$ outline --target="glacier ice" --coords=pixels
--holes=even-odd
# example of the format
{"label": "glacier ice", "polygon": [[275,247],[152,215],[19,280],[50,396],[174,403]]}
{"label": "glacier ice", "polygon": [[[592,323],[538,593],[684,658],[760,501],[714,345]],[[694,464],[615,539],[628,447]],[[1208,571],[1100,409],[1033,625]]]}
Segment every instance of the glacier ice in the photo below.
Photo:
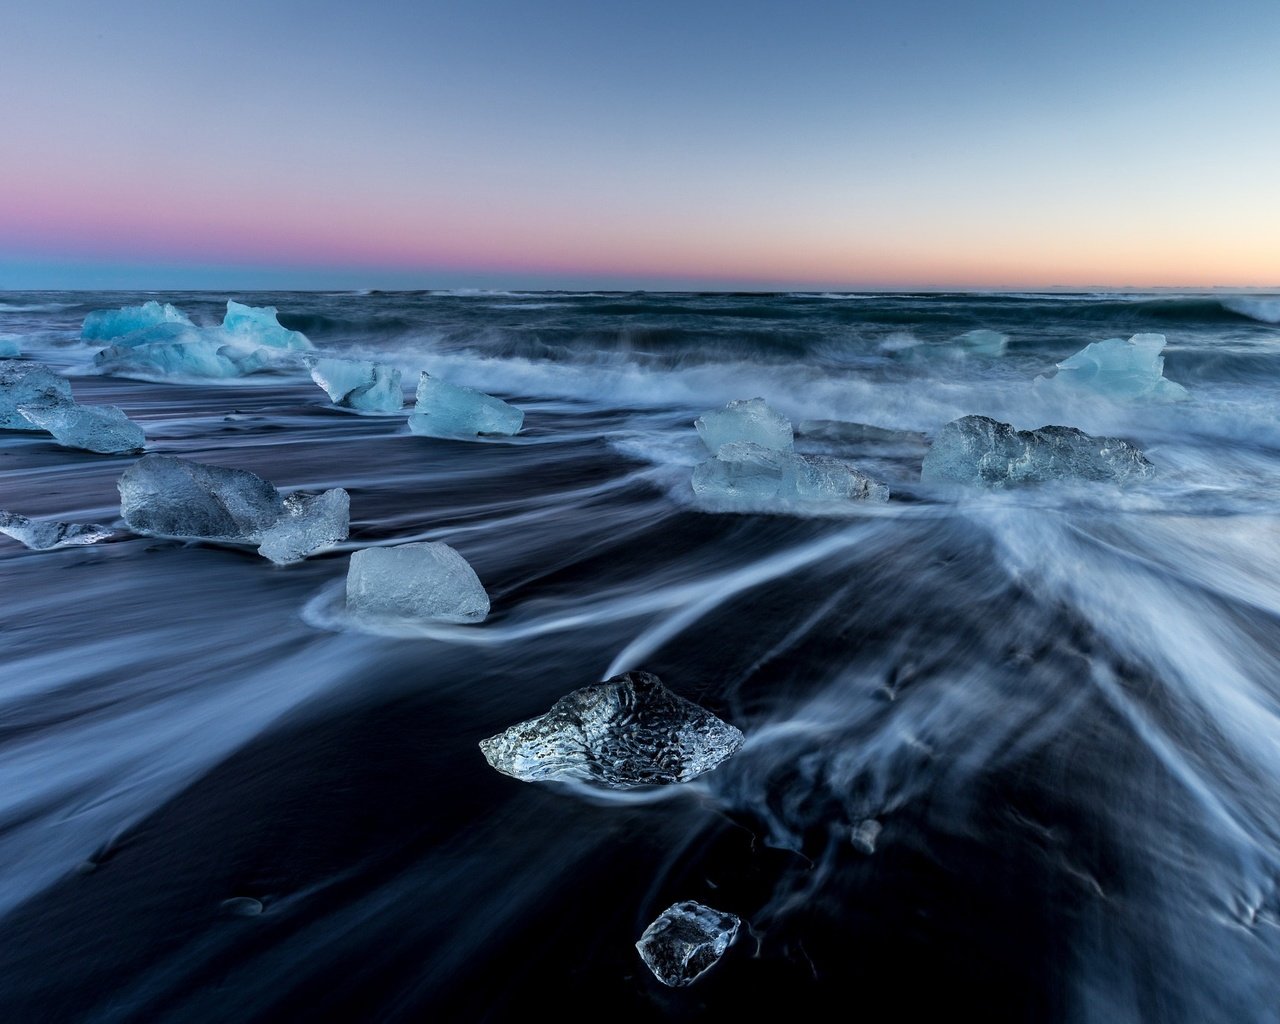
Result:
{"label": "glacier ice", "polygon": [[850,840],[853,846],[862,852],[869,855],[875,852],[878,839],[883,827],[881,823],[874,819],[865,819],[853,825],[850,830]]}
{"label": "glacier ice", "polygon": [[46,366],[36,363],[0,364],[0,429],[38,431],[43,429],[32,422],[19,411],[20,406],[72,401],[72,391],[68,380],[54,373]]}
{"label": "glacier ice", "polygon": [[162,324],[176,324],[194,326],[187,316],[171,304],[162,304],[153,300],[138,306],[128,306],[117,309],[93,311],[86,315],[82,326],[81,337],[86,341],[115,339]]}
{"label": "glacier ice", "polygon": [[473,389],[444,382],[423,371],[417,388],[415,409],[408,419],[411,432],[419,435],[455,439],[487,435],[514,435],[522,428],[524,414],[521,410],[501,400]]}
{"label": "glacier ice", "polygon": [[96,524],[78,524],[49,520],[34,520],[15,513],[0,510],[0,532],[9,536],[33,550],[46,550],[63,547],[92,544],[111,536],[114,531],[109,527]]}
{"label": "glacier ice", "polygon": [[1051,377],[1042,375],[1035,378],[1034,386],[1043,393],[1072,396],[1093,395],[1124,399],[1180,400],[1189,397],[1188,389],[1163,377],[1164,359],[1161,353],[1167,344],[1163,334],[1136,334],[1128,340],[1114,338],[1092,343],[1057,365],[1057,373]]}
{"label": "glacier ice", "polygon": [[472,567],[455,549],[441,542],[417,542],[388,547],[372,547],[357,551],[351,556],[346,585],[347,610],[356,617],[465,623],[481,622],[491,610],[489,598]]}
{"label": "glacier ice", "polygon": [[114,406],[83,406],[67,400],[54,400],[19,405],[18,412],[37,428],[49,432],[61,446],[105,454],[120,454],[141,450],[145,445],[145,435],[141,427],[129,419],[122,410]]}
{"label": "glacier ice", "polygon": [[387,365],[366,361],[348,359],[305,357],[305,362],[315,383],[324,389],[334,404],[374,413],[396,413],[403,407],[404,401],[400,371]]}
{"label": "glacier ice", "polygon": [[793,432],[791,422],[769,407],[761,397],[732,401],[722,409],[703,413],[694,424],[706,447],[715,456],[726,443],[749,442],[771,450],[788,451],[793,447]]}
{"label": "glacier ice", "polygon": [[260,553],[276,562],[295,561],[347,536],[347,493],[339,488],[317,495],[291,495],[286,500],[271,483],[249,472],[150,453],[125,471],[118,482],[122,515],[131,530],[144,535],[266,546]]}
{"label": "glacier ice", "polygon": [[100,351],[94,355],[95,364],[102,373],[112,374],[157,377],[178,376],[214,378],[236,378],[253,371],[234,358],[234,350],[217,340],[204,337],[197,330],[190,341],[149,343],[133,346],[114,345]]}
{"label": "glacier ice", "polygon": [[886,486],[875,481],[850,465],[835,459],[818,456],[793,455],[786,461],[779,493],[784,498],[800,500],[851,500],[881,502],[888,500],[889,492]]}
{"label": "glacier ice", "polygon": [[278,322],[278,310],[275,306],[253,307],[229,299],[222,326],[223,331],[233,343],[287,350],[310,350],[314,347],[308,338],[300,332],[286,329]]}
{"label": "glacier ice", "polygon": [[20,334],[0,334],[0,358],[19,358],[21,355]]}
{"label": "glacier ice", "polygon": [[750,442],[729,442],[721,446],[716,456],[698,465],[692,474],[692,488],[699,497],[730,506],[760,507],[776,501],[888,501],[889,489],[846,463],[834,459],[775,450]]}
{"label": "glacier ice", "polygon": [[1010,425],[982,416],[966,416],[942,426],[925,458],[921,475],[923,481],[960,483],[998,488],[1063,479],[1124,482],[1152,477],[1156,470],[1141,451],[1121,439],[1091,436],[1073,427],[1046,426],[1030,431],[1018,431]]}
{"label": "glacier ice", "polygon": [[649,925],[636,945],[641,957],[659,981],[670,987],[683,987],[691,984],[718,962],[737,936],[741,920],[734,914],[723,912],[694,901],[684,901],[673,904]]}
{"label": "glacier ice", "polygon": [[988,357],[998,357],[1004,355],[1008,341],[1008,336],[1000,332],[988,329],[976,329],[964,333],[951,340],[953,344],[965,352]]}
{"label": "glacier ice", "polygon": [[527,782],[585,780],[613,789],[686,782],[715,768],[737,751],[745,739],[740,731],[703,708],[669,691],[655,674],[632,672],[568,693],[542,715],[517,724],[479,743],[488,764],[500,772]]}

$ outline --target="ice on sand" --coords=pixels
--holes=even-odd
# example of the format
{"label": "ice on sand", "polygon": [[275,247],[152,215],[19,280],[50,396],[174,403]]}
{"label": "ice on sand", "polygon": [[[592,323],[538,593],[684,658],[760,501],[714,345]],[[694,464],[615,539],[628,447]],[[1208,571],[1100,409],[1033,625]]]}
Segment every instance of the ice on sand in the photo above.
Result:
{"label": "ice on sand", "polygon": [[1163,377],[1164,358],[1161,354],[1167,343],[1163,334],[1137,334],[1126,341],[1118,337],[1093,343],[1057,365],[1057,373],[1051,377],[1038,376],[1034,382],[1036,388],[1047,394],[1078,395],[1093,395],[1124,399],[1180,400],[1189,397],[1188,389]]}
{"label": "ice on sand", "polygon": [[20,335],[7,334],[0,334],[0,358],[19,358],[21,355]]}
{"label": "ice on sand", "polygon": [[514,435],[522,428],[524,414],[521,410],[497,398],[466,387],[450,384],[422,372],[417,389],[415,409],[408,419],[411,432],[419,435],[453,439],[489,435]]}
{"label": "ice on sand", "polygon": [[720,911],[694,901],[683,901],[668,907],[645,931],[635,946],[643,960],[660,982],[670,987],[683,987],[691,984],[718,962],[737,936],[741,920],[735,915]]}
{"label": "ice on sand", "polygon": [[46,366],[36,363],[0,364],[0,428],[12,430],[37,431],[44,429],[31,421],[19,411],[19,407],[72,401],[71,385],[68,380],[54,373]]}
{"label": "ice on sand", "polygon": [[967,416],[945,425],[938,433],[922,466],[922,480],[977,485],[996,488],[1064,479],[1124,482],[1153,477],[1156,469],[1139,449],[1120,439],[1091,436],[1073,427],[1047,426],[1029,431],[1018,431],[1010,425],[982,416]]}
{"label": "ice on sand", "polygon": [[141,459],[122,474],[119,482],[122,516],[131,530],[145,535],[259,545],[260,554],[281,563],[300,559],[348,536],[348,498],[344,489],[334,489],[317,496],[291,495],[286,500],[271,483],[250,472],[153,454]]}
{"label": "ice on sand", "polygon": [[419,542],[387,547],[376,547],[359,550],[351,556],[346,587],[347,610],[358,618],[476,623],[488,616],[490,601],[476,574],[465,558],[447,544],[436,542]]}
{"label": "ice on sand", "polygon": [[655,675],[635,671],[572,692],[558,700],[547,713],[517,724],[479,744],[490,765],[500,772],[527,782],[583,780],[614,789],[686,782],[713,769],[734,754],[744,742],[743,733],[705,709],[669,691]]}
{"label": "ice on sand", "polygon": [[149,301],[139,306],[129,306],[118,309],[92,311],[83,320],[81,336],[83,340],[111,340],[163,324],[176,324],[194,327],[192,321],[172,304]]}
{"label": "ice on sand", "polygon": [[696,467],[691,479],[695,494],[714,503],[760,507],[771,502],[856,501],[882,502],[888,499],[889,489],[842,461],[819,456],[808,456],[774,450],[749,442],[731,442],[721,446],[717,455]]}
{"label": "ice on sand", "polygon": [[33,520],[15,513],[0,511],[0,532],[18,541],[33,550],[46,550],[63,547],[92,544],[111,536],[114,531],[109,527],[96,524],[79,524],[48,520]]}
{"label": "ice on sand", "polygon": [[64,399],[21,405],[17,411],[37,428],[49,432],[60,445],[102,454],[119,454],[141,450],[145,445],[145,434],[140,426],[129,419],[120,408],[112,406],[83,406]]}
{"label": "ice on sand", "polygon": [[400,371],[390,366],[367,361],[344,359],[307,357],[305,361],[312,378],[327,394],[334,404],[374,413],[397,413],[404,404]]}
{"label": "ice on sand", "polygon": [[737,442],[749,442],[771,450],[788,451],[793,447],[793,432],[791,422],[769,407],[761,397],[744,400],[732,401],[722,409],[704,413],[694,424],[705,445],[712,454],[716,455],[724,445]]}

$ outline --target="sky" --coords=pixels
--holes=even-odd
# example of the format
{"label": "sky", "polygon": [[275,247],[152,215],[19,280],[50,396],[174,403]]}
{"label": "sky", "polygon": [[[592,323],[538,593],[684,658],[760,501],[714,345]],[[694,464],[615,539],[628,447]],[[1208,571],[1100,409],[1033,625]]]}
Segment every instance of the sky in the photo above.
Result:
{"label": "sky", "polygon": [[1075,0],[846,0],[842,2],[527,0],[308,2],[28,0],[6,10],[0,94],[0,288],[365,288],[456,287],[789,288],[1280,287],[1280,4],[1272,0]]}

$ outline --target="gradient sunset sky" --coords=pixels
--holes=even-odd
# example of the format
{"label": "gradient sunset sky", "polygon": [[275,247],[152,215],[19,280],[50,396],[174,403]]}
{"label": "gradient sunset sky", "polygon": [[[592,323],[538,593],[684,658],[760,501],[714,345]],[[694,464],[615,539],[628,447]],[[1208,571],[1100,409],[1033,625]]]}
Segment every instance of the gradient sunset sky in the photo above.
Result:
{"label": "gradient sunset sky", "polygon": [[198,4],[51,0],[18,3],[6,12],[0,76],[0,288],[333,287],[817,287],[1280,286],[1280,4],[1272,0],[1077,0],[868,0],[840,3],[686,2],[278,2],[219,0]]}

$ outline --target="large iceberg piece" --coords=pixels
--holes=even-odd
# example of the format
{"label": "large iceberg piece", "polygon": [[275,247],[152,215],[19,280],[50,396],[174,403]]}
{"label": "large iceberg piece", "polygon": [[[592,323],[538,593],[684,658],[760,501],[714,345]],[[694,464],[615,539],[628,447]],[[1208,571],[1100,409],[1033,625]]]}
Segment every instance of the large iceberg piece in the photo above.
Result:
{"label": "large iceberg piece", "polygon": [[718,962],[737,936],[741,920],[735,915],[717,910],[694,901],[683,901],[668,907],[645,931],[635,946],[643,960],[660,982],[670,987],[683,987],[691,984]]}
{"label": "large iceberg piece", "polygon": [[1118,338],[1092,343],[1057,366],[1058,371],[1053,377],[1037,376],[1033,384],[1044,392],[1068,395],[1096,395],[1113,398],[1132,399],[1182,400],[1188,397],[1187,388],[1163,377],[1164,358],[1161,354],[1167,343],[1163,334],[1137,334],[1127,341]]}
{"label": "large iceberg piece", "polygon": [[285,328],[278,322],[278,311],[276,307],[252,307],[229,299],[221,328],[231,343],[288,350],[309,350],[315,347],[303,333]]}
{"label": "large iceberg piece", "polygon": [[13,538],[33,550],[46,550],[63,547],[92,544],[111,536],[114,532],[111,528],[96,524],[77,524],[47,520],[33,520],[15,513],[0,511],[0,532]]}
{"label": "large iceberg piece", "polygon": [[514,435],[522,428],[524,414],[521,410],[501,400],[470,388],[449,384],[423,371],[416,392],[416,406],[408,421],[412,432],[420,435],[454,439],[488,435]]}
{"label": "large iceberg piece", "polygon": [[4,333],[6,334],[0,334],[0,358],[19,358],[21,355],[21,348],[20,341],[21,335]]}
{"label": "large iceberg piece", "polygon": [[145,435],[141,427],[129,419],[122,410],[114,406],[81,406],[66,399],[19,405],[19,413],[38,429],[48,431],[60,445],[97,453],[116,454],[138,451],[145,447]]}
{"label": "large iceberg piece", "polygon": [[[159,377],[181,376],[207,378],[237,378],[262,367],[261,361],[226,344],[217,335],[217,329],[192,329],[185,340],[112,345],[95,354],[94,363],[103,373],[134,376]],[[138,336],[132,336],[121,341],[136,340]]]}
{"label": "large iceberg piece", "polygon": [[717,455],[696,467],[692,477],[692,488],[699,497],[730,506],[761,507],[773,502],[854,501],[884,502],[889,498],[888,488],[845,463],[829,458],[778,451],[750,442],[730,442],[721,446]]}
{"label": "large iceberg piece", "polygon": [[331,358],[305,357],[305,362],[315,383],[324,389],[334,404],[368,412],[393,414],[400,411],[404,403],[400,370],[386,365],[367,361]]}
{"label": "large iceberg piece", "polygon": [[930,482],[951,482],[997,488],[1062,479],[1125,482],[1153,477],[1156,470],[1140,450],[1121,439],[1091,436],[1073,427],[1047,426],[1031,431],[1017,431],[1010,425],[982,416],[967,416],[946,424],[938,433],[923,463],[921,479]]}
{"label": "large iceberg piece", "polygon": [[473,623],[482,621],[489,613],[490,601],[474,570],[462,556],[447,544],[436,542],[418,542],[388,547],[364,548],[351,555],[346,587],[347,610],[357,618]]}
{"label": "large iceberg piece", "polygon": [[143,535],[257,545],[261,554],[279,563],[298,560],[348,536],[348,498],[344,489],[334,489],[317,496],[291,495],[284,499],[273,485],[250,472],[194,462],[151,453],[126,470],[118,482],[122,515],[130,529]]}
{"label": "large iceberg piece", "polygon": [[83,340],[111,340],[163,324],[176,324],[194,327],[192,321],[172,304],[149,301],[139,306],[129,306],[112,310],[99,310],[88,313],[83,322],[81,336]]}
{"label": "large iceberg piece", "polygon": [[19,411],[18,407],[72,401],[72,391],[68,380],[55,374],[46,366],[34,362],[0,366],[0,429],[35,431],[44,429],[31,421]]}
{"label": "large iceberg piece", "polygon": [[481,750],[492,767],[505,774],[529,782],[583,780],[614,789],[686,782],[715,768],[737,751],[745,739],[740,731],[703,708],[669,691],[654,674],[630,671],[604,683],[575,690],[557,701],[546,714],[520,723],[480,743]]}
{"label": "large iceberg piece", "polygon": [[736,442],[749,442],[765,448],[780,451],[789,451],[793,446],[793,432],[791,422],[769,407],[761,397],[730,402],[724,409],[704,413],[694,424],[705,445],[715,456],[725,444]]}

